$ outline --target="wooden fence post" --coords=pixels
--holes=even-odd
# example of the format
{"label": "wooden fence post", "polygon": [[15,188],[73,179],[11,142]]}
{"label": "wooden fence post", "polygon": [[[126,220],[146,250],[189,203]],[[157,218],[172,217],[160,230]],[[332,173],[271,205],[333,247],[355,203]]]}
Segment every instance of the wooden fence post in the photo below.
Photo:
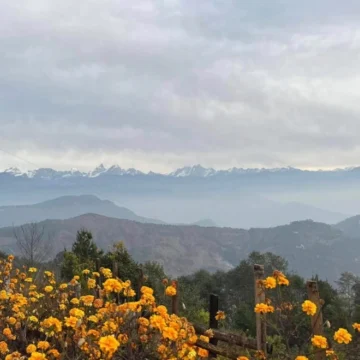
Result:
{"label": "wooden fence post", "polygon": [[178,283],[177,281],[173,281],[173,285],[176,289],[176,295],[172,296],[172,314],[178,315],[179,313],[179,292]]}
{"label": "wooden fence post", "polygon": [[[218,321],[216,318],[217,313],[219,310],[219,305],[218,296],[214,294],[210,294],[209,303],[209,328],[212,329],[218,329]],[[217,345],[218,341],[216,338],[210,338],[210,344]],[[215,358],[217,357],[216,353],[209,352],[209,357],[210,359]]]}
{"label": "wooden fence post", "polygon": [[117,277],[119,276],[118,265],[117,261],[115,260],[114,259],[112,266],[113,264],[113,270],[112,268],[113,276],[113,277]]}
{"label": "wooden fence post", "polygon": [[[307,291],[309,300],[313,302],[317,306],[317,310],[315,315],[311,317],[311,321],[312,331],[313,335],[322,335],[322,337],[324,333],[323,324],[323,319],[322,310],[323,302],[320,298],[317,282],[315,281],[308,281],[306,285],[307,287]],[[316,360],[326,360],[326,354],[325,350],[320,350],[315,353]]]}
{"label": "wooden fence post", "polygon": [[[256,312],[256,331],[257,349],[264,352],[264,356],[267,354],[266,323],[265,314],[262,315]],[[254,266],[254,275],[255,301],[255,305],[261,303],[265,303],[265,293],[259,283],[264,277],[264,266],[256,264]]]}

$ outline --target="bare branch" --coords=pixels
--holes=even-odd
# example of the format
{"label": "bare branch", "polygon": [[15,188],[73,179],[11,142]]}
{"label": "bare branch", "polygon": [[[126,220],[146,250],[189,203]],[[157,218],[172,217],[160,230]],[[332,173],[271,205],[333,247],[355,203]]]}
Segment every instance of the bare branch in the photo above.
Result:
{"label": "bare branch", "polygon": [[52,240],[49,234],[46,240],[45,235],[45,226],[37,223],[31,223],[29,224],[23,225],[17,228],[13,226],[13,234],[16,240],[17,245],[23,257],[27,260],[30,265],[46,260],[49,256],[51,252],[51,248]]}

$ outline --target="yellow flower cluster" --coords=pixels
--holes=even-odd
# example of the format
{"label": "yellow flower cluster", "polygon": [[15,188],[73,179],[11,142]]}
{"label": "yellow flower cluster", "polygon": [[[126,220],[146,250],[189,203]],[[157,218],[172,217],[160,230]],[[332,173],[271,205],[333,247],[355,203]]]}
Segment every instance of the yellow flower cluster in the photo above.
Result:
{"label": "yellow flower cluster", "polygon": [[352,341],[352,337],[350,333],[345,329],[344,328],[340,328],[335,332],[334,336],[334,340],[338,342],[340,344],[345,343],[343,344],[348,344]]}
{"label": "yellow flower cluster", "polygon": [[311,340],[313,346],[318,348],[325,349],[328,347],[327,339],[324,337],[320,335],[314,335]]}
{"label": "yellow flower cluster", "polygon": [[223,311],[218,311],[215,317],[216,320],[221,321],[219,320],[224,320],[226,317],[225,312]]}
{"label": "yellow flower cluster", "polygon": [[[256,283],[261,287],[263,292],[266,289],[273,289],[278,285],[289,286],[289,281],[281,271],[274,271],[272,275],[268,277],[264,280],[260,280]],[[325,350],[327,359],[338,359],[338,357],[334,350],[329,347],[327,338],[321,335],[314,335],[311,340],[313,347],[323,350]],[[352,336],[345,328],[339,328],[334,334],[333,339],[340,344],[349,344],[352,340]],[[270,305],[271,301],[270,299],[266,299],[265,303],[260,303],[256,305],[254,311],[257,313],[264,314],[274,312],[274,307]],[[317,312],[317,305],[309,300],[305,300],[301,306],[303,312],[310,316],[314,316]],[[295,307],[289,303],[282,303],[276,307],[276,310],[291,310]],[[354,323],[352,326],[354,330],[360,332],[360,323]],[[300,355],[295,358],[295,360],[310,360],[305,355]]]}
{"label": "yellow flower cluster", "polygon": [[261,314],[270,313],[274,312],[274,307],[270,305],[264,303],[260,303],[256,305],[254,311]]}
{"label": "yellow flower cluster", "polygon": [[276,270],[273,272],[273,276],[276,280],[278,285],[283,286],[289,286],[289,281],[286,277],[281,271]]}
{"label": "yellow flower cluster", "polygon": [[[43,275],[39,274],[35,277],[38,270],[32,267],[22,272],[12,268],[13,256],[0,262],[0,358],[7,360],[21,359],[36,360],[53,360],[69,358],[96,360],[100,359],[127,358],[176,359],[194,360],[208,357],[208,352],[196,346],[198,338],[192,325],[184,318],[169,314],[166,307],[157,304],[152,289],[143,285],[140,291],[141,295],[138,301],[134,301],[135,292],[131,287],[131,283],[114,277],[109,269],[102,268],[99,273],[92,273],[88,270],[82,271],[81,275],[74,277],[69,284],[58,284],[53,273],[46,270]],[[170,297],[176,295],[176,287],[172,284],[165,290]],[[83,289],[81,296],[77,297],[77,286],[81,280],[87,287]],[[96,284],[99,277],[103,277],[103,285],[101,289]],[[95,290],[97,286],[100,291],[99,299]],[[36,279],[44,277],[39,286]],[[203,335],[202,340],[209,341],[209,337]],[[248,359],[240,356],[241,360]]]}
{"label": "yellow flower cluster", "polygon": [[316,304],[309,300],[305,300],[302,305],[302,309],[307,315],[314,316],[316,314],[317,308]]}

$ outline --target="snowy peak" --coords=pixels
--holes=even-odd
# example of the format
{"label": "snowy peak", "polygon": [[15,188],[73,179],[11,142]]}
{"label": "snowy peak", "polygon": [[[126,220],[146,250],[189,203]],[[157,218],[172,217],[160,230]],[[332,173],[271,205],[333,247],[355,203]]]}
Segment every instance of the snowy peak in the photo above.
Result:
{"label": "snowy peak", "polygon": [[307,173],[311,172],[316,173],[355,173],[360,172],[360,167],[346,168],[342,169],[310,171],[290,167],[274,168],[238,168],[234,167],[226,170],[216,170],[212,168],[206,168],[200,165],[186,166],[178,169],[166,175],[154,172],[150,172],[146,174],[136,169],[132,168],[126,169],[122,168],[118,165],[113,165],[108,168],[101,164],[93,170],[89,172],[82,172],[75,168],[65,171],[58,171],[51,168],[40,168],[36,170],[32,170],[27,172],[23,172],[19,169],[15,167],[7,169],[0,173],[9,176],[30,178],[48,180],[66,178],[80,178],[78,177],[95,178],[105,176],[158,176],[174,178],[203,178],[223,176],[241,176],[261,174],[276,174],[299,173]]}
{"label": "snowy peak", "polygon": [[94,170],[89,173],[89,177],[97,177],[107,171],[107,170],[103,164],[100,164],[99,166],[94,169]]}
{"label": "snowy peak", "polygon": [[170,173],[169,176],[176,177],[190,177],[188,176],[197,177],[206,177],[215,175],[218,172],[212,168],[205,168],[200,165],[197,165],[189,167],[189,166],[178,169],[175,171]]}
{"label": "snowy peak", "polygon": [[7,169],[6,170],[5,168],[4,173],[11,175],[16,176],[16,177],[24,175],[24,171],[23,173],[21,170],[16,167],[12,167]]}

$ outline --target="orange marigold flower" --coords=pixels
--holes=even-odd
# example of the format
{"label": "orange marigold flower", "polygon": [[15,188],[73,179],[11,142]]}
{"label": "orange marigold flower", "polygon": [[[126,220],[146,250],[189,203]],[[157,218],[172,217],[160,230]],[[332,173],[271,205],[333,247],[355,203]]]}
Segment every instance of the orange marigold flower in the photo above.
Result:
{"label": "orange marigold flower", "polygon": [[87,287],[90,289],[92,289],[96,287],[96,280],[94,279],[88,279],[87,283]]}
{"label": "orange marigold flower", "polygon": [[201,335],[199,339],[199,340],[203,341],[207,343],[209,343],[209,337],[202,335]]}
{"label": "orange marigold flower", "polygon": [[65,319],[64,323],[66,327],[70,327],[74,329],[77,327],[78,319],[78,318],[74,316],[69,316],[71,317],[65,317]]}
{"label": "orange marigold flower", "polygon": [[237,357],[237,360],[249,360],[248,357],[244,356],[241,356]]}
{"label": "orange marigold flower", "polygon": [[13,335],[11,329],[9,328],[4,328],[3,331],[3,335],[7,337],[10,340],[15,340],[16,338],[17,337]]}
{"label": "orange marigold flower", "polygon": [[103,300],[101,299],[95,299],[94,303],[93,304],[94,307],[98,309],[102,307],[103,305]]}
{"label": "orange marigold flower", "polygon": [[84,304],[86,306],[92,306],[94,300],[94,296],[92,295],[84,295],[86,296],[82,296],[80,299]]}
{"label": "orange marigold flower", "polygon": [[75,297],[71,299],[70,302],[71,304],[75,305],[79,305],[80,301],[78,298]]}
{"label": "orange marigold flower", "polygon": [[108,279],[104,282],[103,286],[104,290],[109,293],[109,292],[113,292],[118,293],[123,289],[123,285],[118,280],[114,279]]}
{"label": "orange marigold flower", "polygon": [[313,346],[323,349],[326,349],[328,345],[327,343],[327,339],[324,337],[320,335],[314,335],[311,340]]}
{"label": "orange marigold flower", "polygon": [[309,359],[305,356],[298,356],[294,359],[297,360],[307,360]]}
{"label": "orange marigold flower", "polygon": [[140,325],[145,327],[149,326],[149,320],[143,317],[140,317],[138,320],[138,322]]}
{"label": "orange marigold flower", "polygon": [[37,348],[43,350],[47,350],[50,346],[49,342],[45,341],[39,341],[37,345]]}
{"label": "orange marigold flower", "polygon": [[98,323],[99,320],[97,316],[93,315],[92,315],[88,317],[88,321],[95,322],[93,323]]}
{"label": "orange marigold flower", "polygon": [[9,317],[5,320],[11,325],[14,325],[16,323],[16,319],[13,317]]}
{"label": "orange marigold flower", "polygon": [[177,292],[176,288],[172,285],[171,285],[167,287],[165,291],[165,294],[168,296],[175,296]]}
{"label": "orange marigold flower", "polygon": [[159,314],[163,317],[165,317],[166,316],[168,311],[167,312],[167,308],[163,305],[160,305],[156,307],[155,312],[157,312]]}
{"label": "orange marigold flower", "polygon": [[53,287],[50,285],[49,285],[45,287],[44,290],[45,292],[49,293],[53,291]]}
{"label": "orange marigold flower", "polygon": [[209,355],[208,350],[207,350],[200,348],[199,347],[198,352],[199,357],[204,358],[208,358]]}
{"label": "orange marigold flower", "polygon": [[30,322],[38,323],[36,322],[38,322],[38,318],[37,317],[32,315],[33,316],[31,316],[28,318]]}
{"label": "orange marigold flower", "polygon": [[352,336],[347,330],[343,328],[339,328],[335,333],[334,336],[334,340],[338,342],[339,344],[343,343],[348,344],[352,341]]}
{"label": "orange marigold flower", "polygon": [[1,290],[0,293],[0,300],[7,300],[8,298],[8,294],[5,290]]}
{"label": "orange marigold flower", "polygon": [[50,349],[47,353],[47,355],[53,356],[54,358],[58,359],[60,356],[60,354],[58,350],[56,349]]}
{"label": "orange marigold flower", "polygon": [[331,357],[335,355],[335,351],[331,349],[327,349],[329,350],[326,350],[326,355],[327,357]]}
{"label": "orange marigold flower", "polygon": [[127,334],[119,334],[118,339],[118,340],[121,344],[125,344],[129,341],[128,336]]}
{"label": "orange marigold flower", "polygon": [[205,335],[210,338],[213,338],[214,337],[214,333],[212,329],[209,329],[205,331]]}
{"label": "orange marigold flower", "polygon": [[226,317],[225,312],[223,311],[218,311],[215,317],[216,320],[224,320]]}
{"label": "orange marigold flower", "polygon": [[354,323],[352,326],[355,330],[360,332],[360,323]]}
{"label": "orange marigold flower", "polygon": [[1,341],[0,344],[0,354],[4,355],[5,354],[8,352],[9,352],[8,346],[6,342],[5,341]]}
{"label": "orange marigold flower", "polygon": [[167,338],[173,341],[176,341],[178,337],[178,332],[174,329],[171,327],[164,327],[162,331],[162,334],[164,338]]}
{"label": "orange marigold flower", "polygon": [[52,317],[51,317],[44,319],[41,323],[42,328],[44,332],[51,336],[55,333],[61,332],[62,330],[62,325],[61,321],[56,318]]}
{"label": "orange marigold flower", "polygon": [[267,313],[274,312],[274,307],[270,305],[268,305],[264,303],[260,303],[256,305],[254,311],[257,313],[263,314]]}
{"label": "orange marigold flower", "polygon": [[32,353],[28,360],[42,360],[46,359],[46,358],[45,354],[38,352],[36,352],[36,351]]}
{"label": "orange marigold flower", "polygon": [[302,309],[307,315],[314,316],[316,314],[317,308],[316,304],[309,300],[305,300],[302,305]]}
{"label": "orange marigold flower", "polygon": [[101,350],[102,351],[107,354],[112,354],[117,350],[120,345],[119,341],[113,336],[112,335],[108,335],[110,336],[101,337],[99,341],[99,346]]}
{"label": "orange marigold flower", "polygon": [[105,278],[110,278],[112,277],[112,273],[110,269],[106,268],[101,268],[100,271]]}
{"label": "orange marigold flower", "polygon": [[263,282],[263,283],[265,287],[265,288],[272,289],[276,287],[276,279],[274,277],[270,276],[271,277],[267,277]]}
{"label": "orange marigold flower", "polygon": [[27,346],[26,351],[29,355],[30,354],[36,351],[37,349],[36,345],[32,344],[31,344]]}
{"label": "orange marigold flower", "polygon": [[162,345],[159,345],[157,349],[158,353],[162,354],[166,352],[167,349],[165,345],[161,344]]}
{"label": "orange marigold flower", "polygon": [[80,309],[76,308],[74,308],[69,311],[69,313],[70,315],[78,318],[83,318],[85,315],[84,311]]}
{"label": "orange marigold flower", "polygon": [[144,294],[148,294],[152,295],[153,293],[153,289],[150,289],[152,288],[146,286],[142,286],[140,290],[141,293]]}

